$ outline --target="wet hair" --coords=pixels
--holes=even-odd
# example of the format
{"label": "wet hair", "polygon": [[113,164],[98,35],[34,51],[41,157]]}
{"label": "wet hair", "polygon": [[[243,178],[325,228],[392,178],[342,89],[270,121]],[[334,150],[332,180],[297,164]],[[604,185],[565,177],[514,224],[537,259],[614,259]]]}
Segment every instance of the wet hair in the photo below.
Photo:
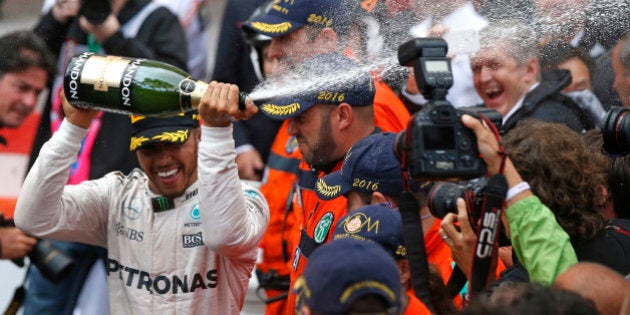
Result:
{"label": "wet hair", "polygon": [[538,41],[534,31],[531,27],[521,21],[508,19],[498,22],[492,22],[480,32],[480,49],[494,49],[500,47],[504,48],[507,53],[520,65],[524,64],[530,60],[538,57]]}
{"label": "wet hair", "polygon": [[55,66],[54,58],[43,40],[31,31],[16,31],[0,37],[0,77],[7,73],[14,73],[24,71],[32,67],[44,69],[48,74],[48,78],[52,78]]}
{"label": "wet hair", "polygon": [[594,65],[594,59],[584,50],[563,42],[552,42],[545,45],[540,49],[539,58],[541,66],[541,69],[546,70],[556,69],[561,64],[573,58],[577,58],[585,64],[589,72],[592,72]]}
{"label": "wet hair", "polygon": [[543,204],[549,207],[564,230],[574,239],[592,239],[605,228],[606,220],[599,212],[598,206],[603,197],[601,189],[605,184],[605,178],[602,169],[603,165],[594,164],[590,156],[591,152],[586,148],[579,134],[573,131],[565,125],[530,119],[520,122],[514,129],[507,133],[503,140],[506,148],[514,165],[524,180],[529,183],[534,194],[539,197]]}

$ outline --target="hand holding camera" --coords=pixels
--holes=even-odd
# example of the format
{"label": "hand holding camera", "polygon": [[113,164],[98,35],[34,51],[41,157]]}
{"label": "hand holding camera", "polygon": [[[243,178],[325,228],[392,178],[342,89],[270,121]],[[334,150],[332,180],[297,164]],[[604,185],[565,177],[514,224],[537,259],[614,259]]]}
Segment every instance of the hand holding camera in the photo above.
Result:
{"label": "hand holding camera", "polygon": [[108,17],[112,11],[110,0],[81,0],[80,14],[92,25],[99,25],[103,23]]}
{"label": "hand holding camera", "polygon": [[0,237],[2,248],[0,248],[0,258],[5,259],[11,259],[14,263],[20,267],[24,267],[24,257],[28,256],[30,260],[31,264],[35,265],[45,277],[51,281],[56,282],[63,278],[69,272],[74,263],[72,259],[53,247],[49,241],[39,239],[28,236],[16,227],[12,219],[8,220],[0,213]]}
{"label": "hand holding camera", "polygon": [[452,258],[464,273],[467,279],[471,278],[472,267],[473,263],[473,256],[471,254],[474,250],[477,240],[477,236],[469,222],[466,202],[461,198],[457,198],[457,214],[448,213],[443,219],[440,225],[439,235],[451,250]]}
{"label": "hand holding camera", "polygon": [[98,42],[102,43],[110,37],[120,30],[120,24],[117,18],[112,12],[112,8],[109,0],[81,0],[80,19],[80,25],[83,30],[89,33],[91,33]]}
{"label": "hand holding camera", "polygon": [[29,236],[17,228],[15,227],[0,227],[0,259],[20,259],[26,256],[30,252],[37,242],[35,238]]}

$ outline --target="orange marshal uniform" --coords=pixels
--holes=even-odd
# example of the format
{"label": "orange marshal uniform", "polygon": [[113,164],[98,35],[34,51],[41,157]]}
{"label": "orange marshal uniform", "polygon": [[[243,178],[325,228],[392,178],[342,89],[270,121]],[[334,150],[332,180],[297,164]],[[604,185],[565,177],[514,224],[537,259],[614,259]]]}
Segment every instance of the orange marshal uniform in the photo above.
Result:
{"label": "orange marshal uniform", "polygon": [[[295,218],[294,225],[288,242],[291,258],[289,262],[291,286],[303,272],[307,264],[307,257],[316,247],[329,241],[332,234],[332,230],[336,225],[339,218],[345,214],[346,199],[341,197],[328,201],[319,200],[315,191],[315,183],[319,177],[326,175],[324,172],[313,172],[303,160],[300,164],[300,173],[298,177],[298,188],[293,196],[293,207]],[[375,96],[374,101],[375,125],[383,131],[398,132],[406,128],[410,116],[404,105],[393,91],[379,79],[375,79]],[[295,294],[289,293],[284,314],[295,314]],[[331,172],[339,170],[343,162],[341,159]]]}
{"label": "orange marshal uniform", "polygon": [[430,315],[432,314],[425,304],[416,297],[413,289],[411,289],[406,291],[406,295],[408,296],[409,300],[408,304],[405,310],[404,315]]}
{"label": "orange marshal uniform", "polygon": [[[297,142],[294,137],[288,134],[288,120],[285,120],[279,129],[271,148],[263,181],[260,190],[269,204],[270,216],[269,224],[260,244],[262,260],[257,264],[256,269],[260,283],[266,288],[265,292],[268,299],[278,298],[275,302],[267,304],[265,314],[270,315],[282,314],[286,299],[281,296],[287,292],[289,286],[289,278],[290,270],[287,263],[290,257],[290,253],[287,243],[288,235],[294,223],[294,212],[290,210],[291,204],[288,200],[289,195],[294,191],[294,186],[297,181],[298,166],[302,158],[297,146]],[[266,287],[264,281],[268,282]]]}

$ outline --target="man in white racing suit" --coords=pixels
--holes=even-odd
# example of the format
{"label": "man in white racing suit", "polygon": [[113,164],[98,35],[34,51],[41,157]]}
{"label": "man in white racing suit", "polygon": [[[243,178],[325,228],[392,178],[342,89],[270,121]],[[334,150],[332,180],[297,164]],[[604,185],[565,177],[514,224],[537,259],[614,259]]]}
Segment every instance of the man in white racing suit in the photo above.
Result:
{"label": "man in white racing suit", "polygon": [[[71,167],[92,119],[97,115],[97,111],[75,108],[64,99],[65,118],[58,132],[44,145],[36,162],[27,176],[19,196],[14,220],[19,228],[38,237],[81,242],[106,247],[108,251],[107,271],[111,314],[239,314],[243,304],[250,276],[255,263],[257,246],[266,228],[269,216],[267,203],[257,189],[240,183],[237,172],[231,120],[250,118],[258,110],[250,99],[245,110],[238,110],[238,86],[212,82],[203,97],[197,113],[188,113],[166,118],[132,116],[133,131],[130,148],[136,152],[142,170],[136,169],[126,176],[119,172],[112,172],[101,178],[76,185],[65,185]],[[204,123],[199,127],[199,115]]]}

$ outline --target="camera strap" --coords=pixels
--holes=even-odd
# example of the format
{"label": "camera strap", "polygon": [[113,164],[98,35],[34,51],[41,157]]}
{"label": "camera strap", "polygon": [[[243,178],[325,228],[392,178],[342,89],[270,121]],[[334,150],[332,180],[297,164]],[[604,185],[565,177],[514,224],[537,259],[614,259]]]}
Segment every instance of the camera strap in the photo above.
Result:
{"label": "camera strap", "polygon": [[415,294],[425,305],[432,313],[435,313],[435,309],[431,302],[429,286],[429,279],[430,277],[423,231],[420,217],[418,200],[414,197],[410,191],[406,190],[401,193],[400,199],[399,208],[402,219],[403,227],[403,238],[407,252],[407,256],[409,263],[412,282]]}
{"label": "camera strap", "polygon": [[18,311],[23,304],[25,297],[26,294],[25,289],[23,285],[21,285],[15,290],[12,298],[4,313],[4,315],[14,315],[18,313]]}
{"label": "camera strap", "polygon": [[500,219],[505,198],[508,188],[507,181],[504,175],[499,173],[491,177],[483,190],[484,198],[482,209],[480,216],[480,221],[477,227],[477,240],[474,253],[470,289],[473,294],[484,290],[495,272],[496,266],[493,262],[496,261],[498,236],[500,231]]}
{"label": "camera strap", "polygon": [[24,278],[21,285],[15,289],[14,293],[6,309],[3,314],[6,315],[14,315],[18,313],[24,302],[26,294],[25,284],[29,275],[29,270],[27,267],[27,272],[25,273]]}

